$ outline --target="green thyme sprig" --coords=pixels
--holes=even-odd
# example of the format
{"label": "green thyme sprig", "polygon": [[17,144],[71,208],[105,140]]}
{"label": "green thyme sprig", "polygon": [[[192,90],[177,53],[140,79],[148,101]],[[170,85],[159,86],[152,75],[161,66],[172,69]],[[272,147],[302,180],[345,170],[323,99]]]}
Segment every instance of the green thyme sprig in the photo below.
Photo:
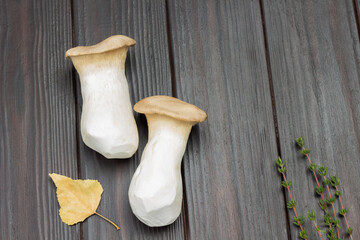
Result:
{"label": "green thyme sprig", "polygon": [[294,200],[290,200],[287,204],[287,208],[291,209],[292,208],[296,207],[296,200],[292,199]]}
{"label": "green thyme sprig", "polygon": [[333,219],[332,216],[331,212],[327,212],[324,217],[324,223],[327,225],[331,225]]}
{"label": "green thyme sprig", "polygon": [[308,211],[308,217],[311,222],[313,222],[315,229],[320,237],[321,239],[322,240],[323,240],[323,238],[321,234],[322,233],[326,232],[323,230],[319,230],[321,229],[317,226],[316,221],[316,216],[314,210],[310,210],[312,211]]}
{"label": "green thyme sprig", "polygon": [[327,168],[323,165],[317,169],[320,171],[318,171],[319,173],[323,178],[324,179],[323,182],[327,189],[328,194],[329,198],[326,201],[328,204],[332,206],[333,213],[334,217],[334,219],[332,222],[333,225],[336,227],[338,238],[340,238],[339,225],[340,224],[333,224],[335,222],[337,222],[337,220],[335,208],[334,204],[336,200],[336,197],[332,197],[332,195],[330,191],[329,185],[331,182],[331,180],[326,178],[327,170],[328,172]]}
{"label": "green thyme sprig", "polygon": [[[316,188],[316,193],[321,196],[322,200],[319,204],[321,209],[325,212],[324,222],[330,227],[329,233],[330,237],[334,234],[336,240],[335,229],[331,229],[333,224],[337,230],[338,239],[340,239],[339,228],[340,228],[339,224],[339,220],[336,218],[336,214],[334,204],[336,202],[336,198],[338,198],[341,206],[341,210],[339,210],[339,214],[344,217],[347,227],[347,232],[350,236],[351,240],[353,240],[352,234],[353,230],[349,225],[347,219],[347,215],[349,211],[347,208],[344,208],[341,197],[341,192],[339,189],[340,182],[339,178],[335,175],[327,178],[328,170],[324,165],[318,166],[314,163],[311,162],[309,155],[310,149],[305,148],[305,141],[303,137],[299,137],[295,140],[300,149],[300,153],[307,157],[309,164],[309,170],[313,172],[318,186]],[[327,189],[328,194],[329,198],[325,200],[323,196],[323,192],[326,191],[324,187],[320,186],[319,182],[316,176],[316,172],[323,177],[323,182]],[[331,217],[331,213],[327,213],[327,204],[330,204],[332,207],[334,218],[329,218],[329,214]],[[333,198],[330,191],[329,184],[335,189],[335,195]]]}
{"label": "green thyme sprig", "polygon": [[[311,162],[309,155],[311,150],[305,147],[305,141],[303,137],[300,137],[295,140],[300,149],[300,153],[308,158],[309,166],[309,170],[313,173],[316,183],[315,190],[317,194],[321,196],[319,203],[320,208],[324,211],[324,223],[329,227],[326,237],[331,240],[342,240],[346,237],[340,238],[340,219],[337,219],[334,204],[338,198],[341,206],[339,211],[339,215],[343,216],[347,225],[347,232],[352,240],[353,240],[352,234],[353,230],[349,225],[346,217],[350,210],[344,207],[341,198],[341,191],[339,190],[340,180],[336,175],[328,177],[328,169],[323,165],[319,166]],[[297,214],[296,208],[297,202],[293,198],[291,194],[290,187],[292,186],[292,182],[287,180],[285,174],[287,170],[283,161],[279,156],[276,160],[279,173],[281,173],[283,178],[282,185],[288,192],[290,200],[287,204],[287,208],[293,209],[295,216],[293,217],[294,221],[293,223],[300,228],[299,237],[302,239],[308,239],[308,234],[303,227],[305,221],[304,217]],[[315,229],[318,233],[319,237],[323,240],[322,232],[323,233],[327,232],[320,229],[316,222],[315,212],[312,210],[308,212],[308,218],[313,224]],[[321,187],[317,174],[319,174],[322,178],[322,184],[325,185]],[[328,199],[324,199],[324,193],[326,187],[328,195]],[[335,188],[334,196],[331,195],[330,187]],[[328,205],[332,205],[332,211],[327,210]]]}
{"label": "green thyme sprig", "polygon": [[299,137],[295,139],[295,140],[297,144],[300,148],[301,149],[300,152],[308,159],[309,165],[309,169],[313,174],[317,184],[316,192],[321,198],[323,203],[324,209],[322,208],[324,211],[326,208],[326,204],[325,200],[323,196],[324,188],[320,186],[320,184],[317,177],[316,171],[318,167],[315,163],[312,163],[310,157],[309,158],[310,149],[306,149],[305,146],[305,141],[303,137]]}
{"label": "green thyme sprig", "polygon": [[[300,149],[300,153],[306,157],[308,161],[309,165],[309,169],[313,174],[314,178],[316,181],[316,192],[319,196],[320,194],[321,199],[319,203],[320,208],[325,212],[326,215],[327,211],[327,203],[323,195],[324,189],[325,191],[324,187],[320,186],[316,171],[320,172],[319,175],[324,174],[324,172],[326,176],[327,172],[327,169],[318,166],[314,163],[311,160],[309,156],[310,150],[305,148],[305,141],[303,137],[299,137],[295,139],[295,140],[297,144]],[[330,222],[328,225],[331,230],[332,226]]]}
{"label": "green thyme sprig", "polygon": [[329,230],[327,236],[328,239],[331,240],[337,240],[334,228],[330,229]]}
{"label": "green thyme sprig", "polygon": [[321,199],[319,202],[319,203],[320,208],[326,213],[327,213],[327,209],[326,211],[327,207],[327,203],[322,201]]}
{"label": "green thyme sprig", "polygon": [[333,219],[332,217],[332,213],[331,212],[327,212],[324,217],[324,223],[329,226],[330,226],[329,230],[328,231],[327,238],[330,240],[337,240],[337,238],[335,232],[335,228],[330,227],[332,226]]}
{"label": "green thyme sprig", "polygon": [[[309,156],[310,152],[310,149],[305,148],[305,141],[303,137],[299,137],[295,139],[295,140],[297,144],[300,148],[300,153],[305,156],[308,160],[309,164],[309,170],[314,173],[313,174],[317,184],[316,191],[317,194],[321,196],[320,208],[326,213],[327,205],[327,204],[331,204],[332,205],[335,221],[336,219],[336,214],[334,206],[334,200],[331,195],[328,184],[330,184],[331,180],[326,178],[328,171],[328,170],[324,165],[320,166],[317,166],[314,162],[313,164]],[[320,185],[316,172],[321,176],[322,176],[324,180],[323,181],[326,186],[328,190],[329,195],[329,199],[325,200],[323,193],[325,189],[321,186]],[[329,227],[331,231],[332,227],[331,223],[326,224],[329,226]],[[337,227],[338,238],[340,238],[340,235],[339,230]]]}
{"label": "green thyme sprig", "polygon": [[275,160],[278,167],[278,171],[282,176],[283,177],[282,186],[287,189],[287,190],[290,200],[287,204],[287,207],[293,209],[295,215],[293,218],[294,222],[292,222],[302,230],[299,233],[299,237],[302,239],[306,240],[308,239],[308,235],[307,231],[303,228],[303,225],[305,221],[305,219],[303,216],[299,216],[296,210],[296,200],[293,199],[290,189],[292,182],[287,180],[285,174],[287,170],[286,169],[284,161],[279,157]]}
{"label": "green thyme sprig", "polygon": [[308,234],[306,230],[305,229],[299,232],[299,237],[302,239],[307,240],[308,238]]}
{"label": "green thyme sprig", "polygon": [[341,208],[341,210],[339,210],[339,214],[344,217],[347,227],[347,232],[350,236],[351,239],[353,239],[352,234],[353,231],[351,227],[350,228],[348,222],[347,217],[346,217],[349,211],[347,208],[344,208],[343,203],[341,197],[341,193],[338,187],[340,184],[340,180],[335,174],[334,176],[330,176],[330,180],[331,180],[330,184],[331,184],[334,189],[335,187],[336,192],[335,193],[336,197],[338,197],[340,202]]}

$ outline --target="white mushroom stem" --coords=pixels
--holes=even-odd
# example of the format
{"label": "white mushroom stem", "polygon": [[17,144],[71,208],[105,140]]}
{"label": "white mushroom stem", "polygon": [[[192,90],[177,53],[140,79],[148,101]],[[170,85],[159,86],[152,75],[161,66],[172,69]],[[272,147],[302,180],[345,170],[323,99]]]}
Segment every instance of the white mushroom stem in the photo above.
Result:
{"label": "white mushroom stem", "polygon": [[131,104],[127,80],[125,74],[125,62],[128,47],[121,48],[101,53],[76,56],[71,57],[72,61],[80,76],[82,97],[83,97],[83,104],[81,120],[81,132],[84,143],[91,148],[108,158],[129,158],[134,154],[138,146],[138,133]]}
{"label": "white mushroom stem", "polygon": [[187,142],[192,126],[191,122],[181,121],[164,115],[150,114],[146,114],[149,131],[149,139],[142,155],[141,162],[132,179],[129,190],[129,200],[133,212],[141,221],[149,226],[156,227],[168,225],[175,221],[180,214],[182,201],[182,194],[181,161],[186,148]]}

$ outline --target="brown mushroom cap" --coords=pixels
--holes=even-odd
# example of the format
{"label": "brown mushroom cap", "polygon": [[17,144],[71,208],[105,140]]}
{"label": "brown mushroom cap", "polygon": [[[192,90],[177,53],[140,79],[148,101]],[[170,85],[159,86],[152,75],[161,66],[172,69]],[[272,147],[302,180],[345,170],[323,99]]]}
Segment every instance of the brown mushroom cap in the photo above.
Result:
{"label": "brown mushroom cap", "polygon": [[129,37],[122,35],[114,35],[102,41],[97,44],[90,46],[80,46],[72,48],[67,51],[65,55],[66,58],[76,56],[94,54],[102,53],[117,49],[124,47],[128,47],[132,46],[136,44],[135,40]]}
{"label": "brown mushroom cap", "polygon": [[194,105],[185,102],[173,97],[168,96],[164,96],[158,95],[160,96],[153,96],[145,98],[136,103],[134,107],[134,110],[139,113],[146,114],[158,114],[168,116],[179,120],[188,122],[195,123],[203,122],[207,118],[207,114],[202,110]]}

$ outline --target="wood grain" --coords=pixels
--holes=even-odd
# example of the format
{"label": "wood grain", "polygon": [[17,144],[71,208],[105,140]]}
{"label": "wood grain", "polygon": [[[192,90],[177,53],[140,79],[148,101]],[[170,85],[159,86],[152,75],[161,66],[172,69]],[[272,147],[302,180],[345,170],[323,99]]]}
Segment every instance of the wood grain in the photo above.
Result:
{"label": "wood grain", "polygon": [[1,58],[0,71],[0,198],[0,239],[78,239],[80,235],[80,226],[70,227],[62,223],[58,214],[59,207],[56,197],[56,189],[49,177],[48,173],[54,172],[77,178],[75,107],[75,100],[71,70],[71,64],[64,60],[64,51],[72,45],[71,32],[71,8],[70,1],[0,1],[0,54]]}
{"label": "wood grain", "polygon": [[[293,191],[298,204],[298,211],[305,215],[309,209],[318,209],[318,222],[322,222],[322,215],[317,204],[319,200],[314,198],[314,188],[315,180],[307,169],[307,160],[302,158],[295,150],[294,138],[303,135],[306,139],[307,146],[312,149],[311,156],[315,164],[325,164],[329,169],[330,176],[336,174],[341,180],[342,197],[346,207],[350,208],[348,219],[355,232],[354,239],[359,239],[360,213],[359,199],[360,193],[359,159],[360,147],[360,108],[359,61],[360,51],[358,34],[352,1],[264,1],[266,30],[268,41],[272,75],[277,113],[282,157],[287,160],[288,178],[293,180]],[[310,233],[309,238],[318,238],[309,223],[304,225]],[[297,231],[295,226],[291,226],[292,239],[296,239]],[[346,228],[342,220],[342,233]]]}
{"label": "wood grain", "polygon": [[[60,1],[13,1],[1,0],[0,8],[0,239],[297,239],[298,230],[287,217],[285,203],[274,160],[280,153],[287,164],[288,177],[293,183],[293,194],[298,203],[298,212],[305,216],[309,209],[315,209],[321,223],[321,215],[314,192],[314,179],[307,169],[307,163],[296,150],[294,138],[300,135],[305,136],[313,162],[327,165],[330,174],[339,176],[344,204],[350,209],[348,220],[354,231],[354,239],[359,239],[360,211],[359,161],[360,145],[360,82],[359,0],[327,1],[283,1],[279,0],[239,1],[194,0],[172,1],[161,0],[131,1],[70,0]],[[124,34],[134,38],[138,44],[129,50],[126,68],[132,104],[145,97],[158,94],[175,95],[180,99],[197,105],[208,113],[209,119],[193,128],[183,161],[183,171],[185,198],[182,215],[173,225],[161,228],[148,228],[131,213],[127,194],[130,180],[140,161],[141,154],[147,141],[147,126],[145,116],[135,114],[140,136],[140,147],[134,158],[123,160],[108,160],[84,145],[79,132],[79,123],[82,107],[79,79],[70,61],[64,58],[65,51],[73,46],[94,44],[114,34]],[[107,222],[95,216],[71,228],[60,221],[55,188],[48,175],[51,171],[75,178],[98,179],[102,184],[104,191],[98,212],[116,222],[122,229],[118,232]],[[305,223],[311,239],[318,239],[310,223]],[[342,233],[346,224],[342,220]]]}
{"label": "wood grain", "polygon": [[188,212],[190,239],[287,239],[285,209],[280,182],[274,163],[277,153],[275,133],[263,37],[260,6],[257,1],[202,1],[169,1],[169,13],[177,95],[179,99],[192,103],[208,112],[208,120],[193,128],[183,161],[184,166]]}
{"label": "wood grain", "polygon": [[[145,97],[153,95],[171,95],[171,77],[167,39],[166,10],[164,1],[74,1],[74,23],[76,27],[75,35],[76,45],[92,45],[114,34],[123,34],[134,38],[137,42],[136,46],[129,49],[126,65],[126,75],[129,83],[131,100],[133,104]],[[140,222],[132,213],[128,199],[128,188],[132,177],[140,161],[141,154],[147,141],[147,124],[144,116],[136,114],[140,140],[139,150],[131,159],[117,160],[109,160],[85,146],[80,138],[80,150],[81,172],[82,178],[88,178],[99,179],[105,190],[98,210],[102,214],[115,221],[121,227],[120,231],[116,231],[112,226],[99,218],[94,217],[86,221],[83,225],[83,235],[85,239],[184,239],[183,218],[182,214],[174,224],[161,228],[150,228]],[[79,114],[81,114],[81,96],[79,92]]]}

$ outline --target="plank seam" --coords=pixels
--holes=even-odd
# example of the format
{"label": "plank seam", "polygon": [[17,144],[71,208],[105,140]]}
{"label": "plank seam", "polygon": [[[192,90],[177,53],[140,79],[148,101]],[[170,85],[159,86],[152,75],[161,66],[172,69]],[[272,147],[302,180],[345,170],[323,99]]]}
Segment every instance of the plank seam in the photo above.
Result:
{"label": "plank seam", "polygon": [[[79,119],[79,105],[78,96],[77,91],[78,93],[77,81],[75,68],[72,65],[72,72],[73,90],[75,106],[75,122],[76,130],[78,127],[80,122]],[[81,179],[81,171],[80,150],[80,135],[79,131],[76,131],[76,148],[77,168],[77,174],[78,179]],[[71,24],[72,30],[71,28],[72,34],[72,47],[75,47],[76,41],[75,25],[74,18],[74,0],[70,0],[71,6]],[[83,231],[83,222],[81,222],[80,225],[80,240],[84,240]]]}
{"label": "plank seam", "polygon": [[[358,40],[360,43],[360,20],[359,5],[357,0],[353,0],[353,7],[355,18],[356,25],[358,36]],[[359,231],[358,230],[356,231],[359,236]]]}
{"label": "plank seam", "polygon": [[[263,0],[259,0],[260,8],[260,12],[261,16],[262,26],[264,41],[265,54],[267,69],[268,76],[271,101],[273,115],[273,119],[275,132],[276,142],[278,154],[281,158],[281,147],[280,143],[279,130],[277,118],[276,104],[275,100],[274,87],[273,83],[271,67],[269,49],[265,20],[264,5]],[[287,224],[286,230],[287,230],[288,239],[290,240],[292,239],[290,229],[290,216],[285,204],[284,210],[285,212]],[[284,203],[286,203],[286,193],[284,188],[282,188]]]}
{"label": "plank seam", "polygon": [[[177,97],[176,81],[175,74],[174,58],[173,49],[173,44],[172,39],[170,33],[171,33],[170,14],[168,0],[165,0],[166,14],[167,39],[168,43],[169,62],[170,66],[171,80],[172,95],[173,97]],[[182,179],[183,191],[182,212],[184,221],[183,224],[184,236],[185,240],[189,240],[189,233],[188,229],[189,225],[188,216],[188,207],[187,203],[186,186],[184,178],[185,178],[184,171],[185,173],[184,166],[182,163],[181,169]]]}
{"label": "plank seam", "polygon": [[358,39],[360,42],[360,23],[359,8],[357,0],[353,0],[353,5],[355,16],[357,29],[358,35]]}
{"label": "plank seam", "polygon": [[170,68],[171,78],[172,96],[175,97],[177,97],[176,85],[174,67],[173,46],[172,40],[170,35],[171,31],[170,21],[169,10],[168,0],[165,0],[166,10],[166,18],[167,36],[168,47],[169,59]]}

